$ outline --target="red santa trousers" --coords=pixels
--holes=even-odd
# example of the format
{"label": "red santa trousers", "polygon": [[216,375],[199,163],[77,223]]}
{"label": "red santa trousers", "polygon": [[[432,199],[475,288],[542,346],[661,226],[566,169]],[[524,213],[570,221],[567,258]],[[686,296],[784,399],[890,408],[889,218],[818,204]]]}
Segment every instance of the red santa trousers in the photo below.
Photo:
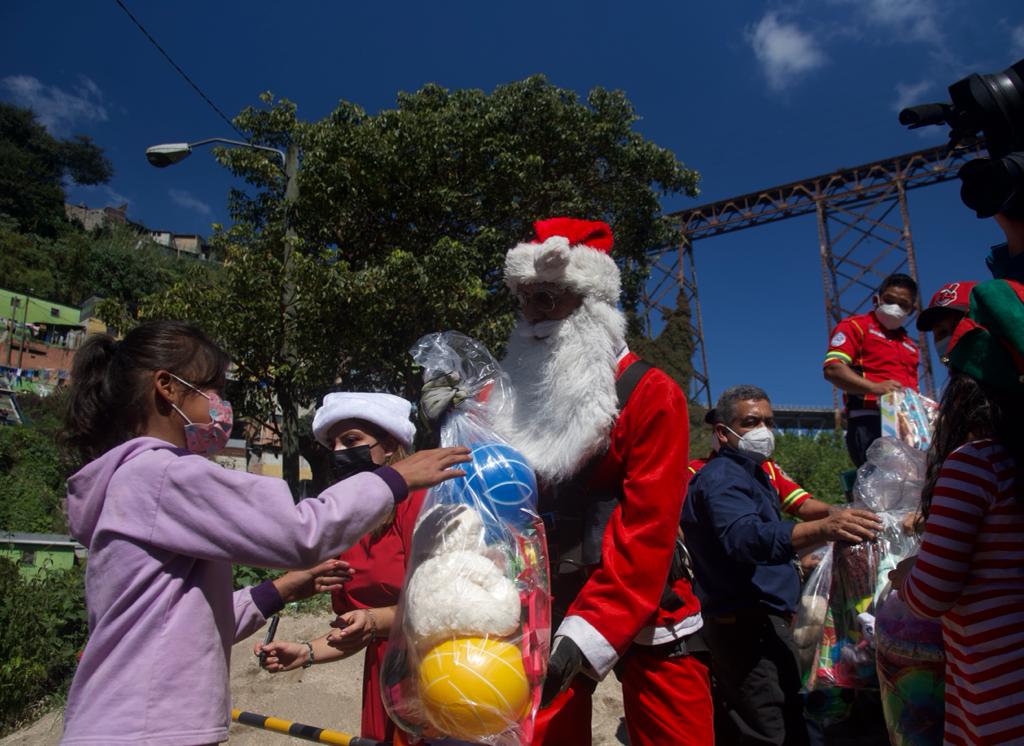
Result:
{"label": "red santa trousers", "polygon": [[[663,746],[667,744],[683,744],[689,746],[707,746],[714,744],[713,711],[708,668],[696,655],[669,658],[656,649],[652,651],[634,644],[616,668],[622,685],[626,725],[631,746]],[[538,712],[533,746],[563,746],[567,744],[586,746],[591,743],[591,726],[593,681],[582,675],[576,678],[570,688]]]}

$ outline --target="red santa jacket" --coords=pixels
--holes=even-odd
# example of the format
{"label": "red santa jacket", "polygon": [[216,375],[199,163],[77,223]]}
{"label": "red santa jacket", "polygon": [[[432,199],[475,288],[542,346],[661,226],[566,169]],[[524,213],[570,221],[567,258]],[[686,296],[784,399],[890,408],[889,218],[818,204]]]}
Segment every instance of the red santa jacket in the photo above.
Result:
{"label": "red santa jacket", "polygon": [[[593,471],[588,486],[596,492],[606,492],[621,484],[621,497],[604,532],[600,564],[596,566],[572,604],[558,632],[569,636],[578,644],[599,676],[604,676],[634,641],[644,644],[658,644],[690,634],[701,627],[700,606],[687,579],[679,579],[672,587],[684,604],[673,612],[660,607],[675,546],[681,510],[687,487],[688,424],[686,400],[678,385],[666,373],[653,368],[640,380],[612,428],[608,450]],[[629,352],[619,361],[618,376],[639,357]]]}

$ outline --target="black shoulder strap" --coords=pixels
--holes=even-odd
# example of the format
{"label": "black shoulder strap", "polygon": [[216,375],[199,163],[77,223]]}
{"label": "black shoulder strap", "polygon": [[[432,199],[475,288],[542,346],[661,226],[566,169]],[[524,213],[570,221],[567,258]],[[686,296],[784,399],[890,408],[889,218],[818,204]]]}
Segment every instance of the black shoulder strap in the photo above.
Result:
{"label": "black shoulder strap", "polygon": [[654,367],[649,363],[641,359],[638,359],[631,363],[616,381],[616,390],[619,408],[620,412],[624,408],[630,397],[644,375]]}

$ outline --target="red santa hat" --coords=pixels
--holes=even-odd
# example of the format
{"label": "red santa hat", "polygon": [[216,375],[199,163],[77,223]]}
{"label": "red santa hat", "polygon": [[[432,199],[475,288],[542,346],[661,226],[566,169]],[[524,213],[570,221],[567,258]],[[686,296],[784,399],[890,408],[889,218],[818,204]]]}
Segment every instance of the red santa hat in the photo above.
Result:
{"label": "red santa hat", "polygon": [[580,295],[594,298],[612,305],[618,304],[620,292],[620,271],[611,255],[613,236],[609,225],[601,221],[590,221],[564,217],[558,217],[534,222],[536,237],[532,242],[519,244],[507,252],[505,264],[505,283],[514,294],[520,285],[545,282],[563,286]]}

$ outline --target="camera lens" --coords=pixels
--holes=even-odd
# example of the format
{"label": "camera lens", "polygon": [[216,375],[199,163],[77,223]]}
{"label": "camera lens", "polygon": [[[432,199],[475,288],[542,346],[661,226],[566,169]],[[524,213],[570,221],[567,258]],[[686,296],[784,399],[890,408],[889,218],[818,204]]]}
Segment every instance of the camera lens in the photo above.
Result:
{"label": "camera lens", "polygon": [[974,210],[979,218],[988,218],[1005,209],[1024,186],[1024,153],[1016,152],[1002,158],[980,158],[969,162],[960,169],[958,176],[962,180],[961,198],[965,205]]}

